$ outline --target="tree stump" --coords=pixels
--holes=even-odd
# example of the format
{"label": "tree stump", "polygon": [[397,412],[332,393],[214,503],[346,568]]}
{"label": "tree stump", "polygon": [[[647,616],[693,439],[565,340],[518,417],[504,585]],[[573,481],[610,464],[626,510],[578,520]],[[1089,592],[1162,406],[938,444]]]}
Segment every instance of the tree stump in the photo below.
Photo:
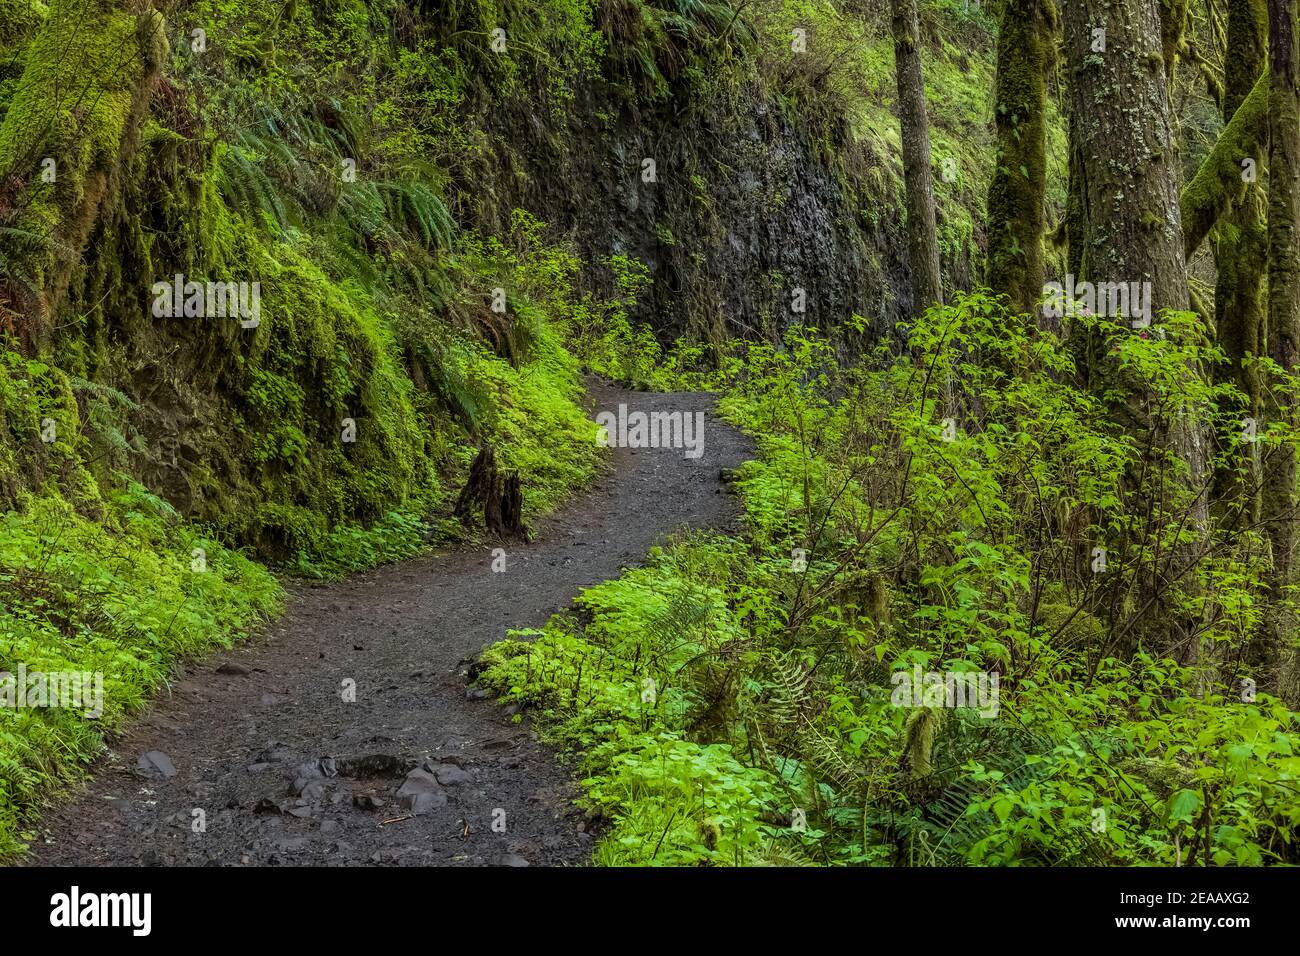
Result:
{"label": "tree stump", "polygon": [[504,477],[499,472],[494,449],[489,445],[484,445],[472,463],[467,481],[458,498],[454,513],[468,528],[473,525],[476,504],[482,507],[484,526],[489,533],[505,537],[527,537],[527,532],[522,520],[522,486],[517,472]]}

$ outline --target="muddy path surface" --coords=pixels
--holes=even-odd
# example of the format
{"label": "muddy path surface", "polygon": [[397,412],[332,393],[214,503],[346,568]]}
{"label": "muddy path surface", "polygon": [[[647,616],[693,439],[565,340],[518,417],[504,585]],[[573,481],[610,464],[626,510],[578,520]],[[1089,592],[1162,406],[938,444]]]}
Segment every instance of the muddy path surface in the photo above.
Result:
{"label": "muddy path surface", "polygon": [[[491,544],[393,565],[325,586],[293,584],[284,615],[236,650],[191,666],[152,709],[111,744],[82,791],[44,816],[26,862],[30,865],[573,865],[587,862],[592,843],[568,772],[506,710],[468,682],[468,667],[479,652],[514,627],[539,626],[581,590],[642,562],[649,546],[681,527],[734,529],[738,507],[720,479],[720,469],[735,467],[749,455],[746,440],[715,417],[709,395],[647,394],[592,384],[591,409],[706,412],[704,454],[692,460],[676,449],[614,449],[606,473],[537,528],[533,544],[505,544],[507,570],[492,572]],[[355,702],[344,701],[344,681],[355,681]]]}

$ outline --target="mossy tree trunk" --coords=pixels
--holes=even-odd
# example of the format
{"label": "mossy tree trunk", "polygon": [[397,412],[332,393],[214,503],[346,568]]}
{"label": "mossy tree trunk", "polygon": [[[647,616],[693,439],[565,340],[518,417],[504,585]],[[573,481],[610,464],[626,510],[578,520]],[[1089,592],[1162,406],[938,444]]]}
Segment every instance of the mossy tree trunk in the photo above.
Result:
{"label": "mossy tree trunk", "polygon": [[[1080,164],[1082,212],[1081,279],[1094,283],[1149,283],[1152,317],[1164,310],[1188,310],[1189,299],[1177,181],[1177,164],[1162,44],[1162,23],[1158,0],[1072,0],[1062,6],[1072,107],[1071,129]],[[1177,484],[1190,490],[1183,525],[1191,533],[1178,549],[1183,591],[1196,589],[1196,565],[1208,525],[1209,442],[1204,422],[1191,410],[1174,411],[1166,422],[1151,418],[1151,404],[1141,382],[1115,380],[1114,370],[1102,367],[1092,352],[1078,355],[1080,363],[1097,363],[1086,372],[1094,387],[1129,390],[1129,414],[1158,438],[1166,427],[1168,448],[1186,467]],[[1177,655],[1184,664],[1202,666],[1201,616],[1187,611],[1168,615],[1165,652]],[[1167,575],[1153,565],[1149,584],[1154,587]],[[1187,368],[1189,378],[1201,372]]]}
{"label": "mossy tree trunk", "polygon": [[[1244,415],[1255,420],[1260,414],[1260,378],[1247,357],[1260,355],[1265,331],[1264,286],[1267,244],[1263,182],[1250,183],[1243,169],[1244,191],[1233,199],[1213,238],[1217,274],[1215,304],[1217,335],[1229,362],[1214,367],[1217,380],[1235,384],[1245,397]],[[1266,64],[1267,18],[1265,0],[1231,0],[1228,10],[1223,115],[1227,124],[1250,94]],[[1257,519],[1257,474],[1252,458],[1243,472],[1232,466],[1221,470],[1215,479],[1215,499],[1232,502],[1232,513],[1224,519],[1249,523]],[[1257,168],[1263,165],[1261,156],[1247,157]]]}
{"label": "mossy tree trunk", "polygon": [[[1270,357],[1279,365],[1294,372],[1300,359],[1300,92],[1298,88],[1296,0],[1268,0],[1270,92],[1269,204],[1268,215],[1268,313]],[[1280,598],[1294,578],[1296,459],[1291,447],[1276,448],[1266,459],[1262,511],[1273,552],[1273,571],[1270,583],[1275,598]],[[1272,627],[1270,657],[1277,662],[1277,691],[1294,706],[1298,703],[1296,652],[1287,645],[1295,640],[1294,617],[1275,604],[1269,619]],[[1271,395],[1265,406],[1268,419],[1295,424],[1295,413]]]}
{"label": "mossy tree trunk", "polygon": [[1084,234],[1080,260],[1083,277],[1095,282],[1148,281],[1152,285],[1152,309],[1187,309],[1188,297],[1181,233],[1177,170],[1161,46],[1161,23],[1156,0],[1072,0],[1063,7],[1073,111],[1072,125],[1083,173]]}
{"label": "mossy tree trunk", "polygon": [[908,243],[914,311],[920,312],[942,299],[928,121],[919,45],[919,27],[915,0],[891,0],[896,75],[899,103],[908,222]]}
{"label": "mossy tree trunk", "polygon": [[1267,73],[1262,72],[1250,92],[1237,109],[1192,179],[1183,190],[1180,202],[1185,258],[1190,259],[1210,231],[1229,207],[1234,198],[1240,199],[1244,192],[1242,159],[1262,156],[1268,142],[1270,81]]}
{"label": "mossy tree trunk", "polygon": [[1158,0],[1161,23],[1161,46],[1165,69],[1166,82],[1171,88],[1179,50],[1186,23],[1187,13],[1189,4],[1188,0]]}
{"label": "mossy tree trunk", "polygon": [[987,217],[989,232],[985,282],[995,291],[1007,294],[1011,307],[1022,313],[1032,312],[1041,296],[1044,277],[1043,237],[1046,188],[1045,134],[1046,78],[1055,47],[1054,12],[1050,0],[1004,0],[1000,20],[995,98],[997,145],[995,168],[988,195]]}

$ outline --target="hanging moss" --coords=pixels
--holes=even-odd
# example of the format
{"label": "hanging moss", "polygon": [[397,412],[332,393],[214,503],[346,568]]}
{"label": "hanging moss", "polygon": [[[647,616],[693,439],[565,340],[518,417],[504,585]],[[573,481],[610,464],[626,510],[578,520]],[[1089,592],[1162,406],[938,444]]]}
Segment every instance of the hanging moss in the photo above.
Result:
{"label": "hanging moss", "polygon": [[[1263,183],[1245,183],[1238,196],[1233,197],[1212,237],[1217,276],[1215,290],[1215,330],[1228,362],[1214,366],[1215,381],[1233,383],[1245,397],[1241,414],[1254,418],[1260,414],[1260,382],[1257,368],[1247,357],[1261,355],[1266,345],[1264,292],[1267,257],[1267,233]],[[1228,6],[1227,52],[1224,58],[1224,120],[1229,123],[1266,66],[1267,16],[1264,0],[1231,0]],[[1244,471],[1234,466],[1220,468],[1215,477],[1218,498],[1238,505],[1242,520],[1251,521],[1256,517],[1258,495],[1251,490],[1259,484],[1252,460]],[[1262,157],[1255,157],[1256,165],[1262,165]]]}

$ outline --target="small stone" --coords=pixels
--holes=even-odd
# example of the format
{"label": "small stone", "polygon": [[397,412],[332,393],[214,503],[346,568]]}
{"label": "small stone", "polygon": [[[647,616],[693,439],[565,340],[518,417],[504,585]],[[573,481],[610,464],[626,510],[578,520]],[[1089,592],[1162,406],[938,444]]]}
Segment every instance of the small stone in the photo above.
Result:
{"label": "small stone", "polygon": [[472,775],[458,766],[449,764],[438,766],[432,769],[438,783],[444,786],[454,786],[473,782]]}
{"label": "small stone", "polygon": [[136,767],[138,772],[145,776],[157,779],[167,779],[175,776],[177,771],[172,761],[166,754],[156,750],[144,753],[138,760]]}
{"label": "small stone", "polygon": [[318,778],[306,780],[300,779],[295,781],[294,792],[304,799],[310,801],[320,800],[325,796],[327,784],[323,779]]}
{"label": "small stone", "polygon": [[283,762],[291,758],[293,753],[284,743],[273,741],[268,743],[267,747],[256,756],[255,760],[260,763],[274,763]]}
{"label": "small stone", "polygon": [[417,769],[410,772],[396,794],[402,808],[416,815],[447,805],[447,798],[434,775],[424,770]]}

